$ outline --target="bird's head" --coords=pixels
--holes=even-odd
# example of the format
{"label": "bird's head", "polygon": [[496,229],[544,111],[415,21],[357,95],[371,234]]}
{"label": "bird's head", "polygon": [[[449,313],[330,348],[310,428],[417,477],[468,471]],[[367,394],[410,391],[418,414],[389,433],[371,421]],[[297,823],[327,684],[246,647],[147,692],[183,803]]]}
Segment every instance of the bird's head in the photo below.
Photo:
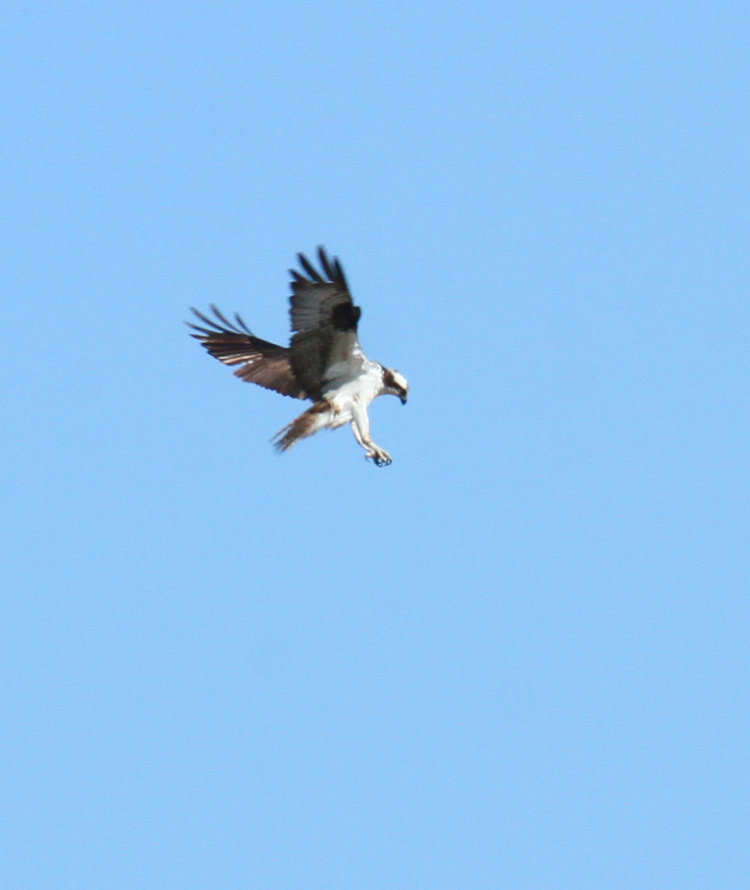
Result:
{"label": "bird's head", "polygon": [[408,396],[409,388],[408,383],[404,376],[397,371],[384,368],[383,373],[384,392],[399,397],[402,404],[406,404]]}

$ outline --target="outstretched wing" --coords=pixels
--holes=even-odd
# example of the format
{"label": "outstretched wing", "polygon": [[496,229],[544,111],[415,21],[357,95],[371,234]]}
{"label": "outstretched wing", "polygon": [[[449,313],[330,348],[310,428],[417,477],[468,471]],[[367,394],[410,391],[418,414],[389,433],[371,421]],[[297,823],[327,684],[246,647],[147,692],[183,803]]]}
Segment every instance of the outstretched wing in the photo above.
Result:
{"label": "outstretched wing", "polygon": [[312,398],[320,398],[327,370],[334,361],[346,361],[359,347],[356,333],[361,311],[352,301],[342,267],[338,259],[330,260],[322,246],[317,251],[322,272],[317,271],[303,254],[297,254],[303,273],[290,269],[292,294],[290,298],[291,327],[293,332],[290,349],[290,363],[295,378]]}
{"label": "outstretched wing", "polygon": [[188,324],[196,332],[191,335],[199,341],[210,354],[229,366],[239,365],[234,374],[242,379],[289,396],[301,399],[307,398],[307,393],[294,374],[290,362],[290,349],[261,339],[252,334],[240,316],[236,313],[234,322],[228,320],[213,304],[212,309],[217,321],[212,320],[195,309],[191,310],[204,325]]}

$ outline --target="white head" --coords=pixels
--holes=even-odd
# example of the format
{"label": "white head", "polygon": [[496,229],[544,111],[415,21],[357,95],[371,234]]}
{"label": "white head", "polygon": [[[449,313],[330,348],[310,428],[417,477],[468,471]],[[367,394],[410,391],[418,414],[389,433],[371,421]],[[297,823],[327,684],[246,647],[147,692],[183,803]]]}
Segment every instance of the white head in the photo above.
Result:
{"label": "white head", "polygon": [[402,404],[406,404],[408,396],[409,388],[408,383],[404,376],[397,371],[383,368],[383,375],[384,393],[394,395],[400,398]]}

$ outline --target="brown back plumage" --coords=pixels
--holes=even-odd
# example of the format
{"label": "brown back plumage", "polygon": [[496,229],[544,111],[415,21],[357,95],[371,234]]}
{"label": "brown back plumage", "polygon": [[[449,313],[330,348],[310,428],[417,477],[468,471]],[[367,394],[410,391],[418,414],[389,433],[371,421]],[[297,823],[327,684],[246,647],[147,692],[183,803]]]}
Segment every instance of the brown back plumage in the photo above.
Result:
{"label": "brown back plumage", "polygon": [[233,320],[227,319],[215,305],[210,306],[214,317],[209,317],[194,308],[193,313],[202,324],[189,323],[195,337],[210,354],[227,365],[236,366],[235,375],[247,381],[295,398],[321,399],[325,373],[338,337],[356,332],[361,310],[353,304],[339,259],[329,259],[323,247],[318,247],[319,272],[303,254],[298,255],[302,271],[291,270],[290,318],[293,334],[289,348],[275,344],[254,336],[241,317],[235,313]]}

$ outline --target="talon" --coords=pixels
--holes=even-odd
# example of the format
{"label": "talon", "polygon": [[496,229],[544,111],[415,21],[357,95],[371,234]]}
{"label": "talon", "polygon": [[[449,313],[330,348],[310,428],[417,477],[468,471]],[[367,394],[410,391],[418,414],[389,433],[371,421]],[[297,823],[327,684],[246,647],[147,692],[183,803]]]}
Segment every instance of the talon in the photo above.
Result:
{"label": "talon", "polygon": [[390,455],[384,451],[370,451],[365,454],[365,459],[372,460],[377,467],[389,466],[392,462]]}

